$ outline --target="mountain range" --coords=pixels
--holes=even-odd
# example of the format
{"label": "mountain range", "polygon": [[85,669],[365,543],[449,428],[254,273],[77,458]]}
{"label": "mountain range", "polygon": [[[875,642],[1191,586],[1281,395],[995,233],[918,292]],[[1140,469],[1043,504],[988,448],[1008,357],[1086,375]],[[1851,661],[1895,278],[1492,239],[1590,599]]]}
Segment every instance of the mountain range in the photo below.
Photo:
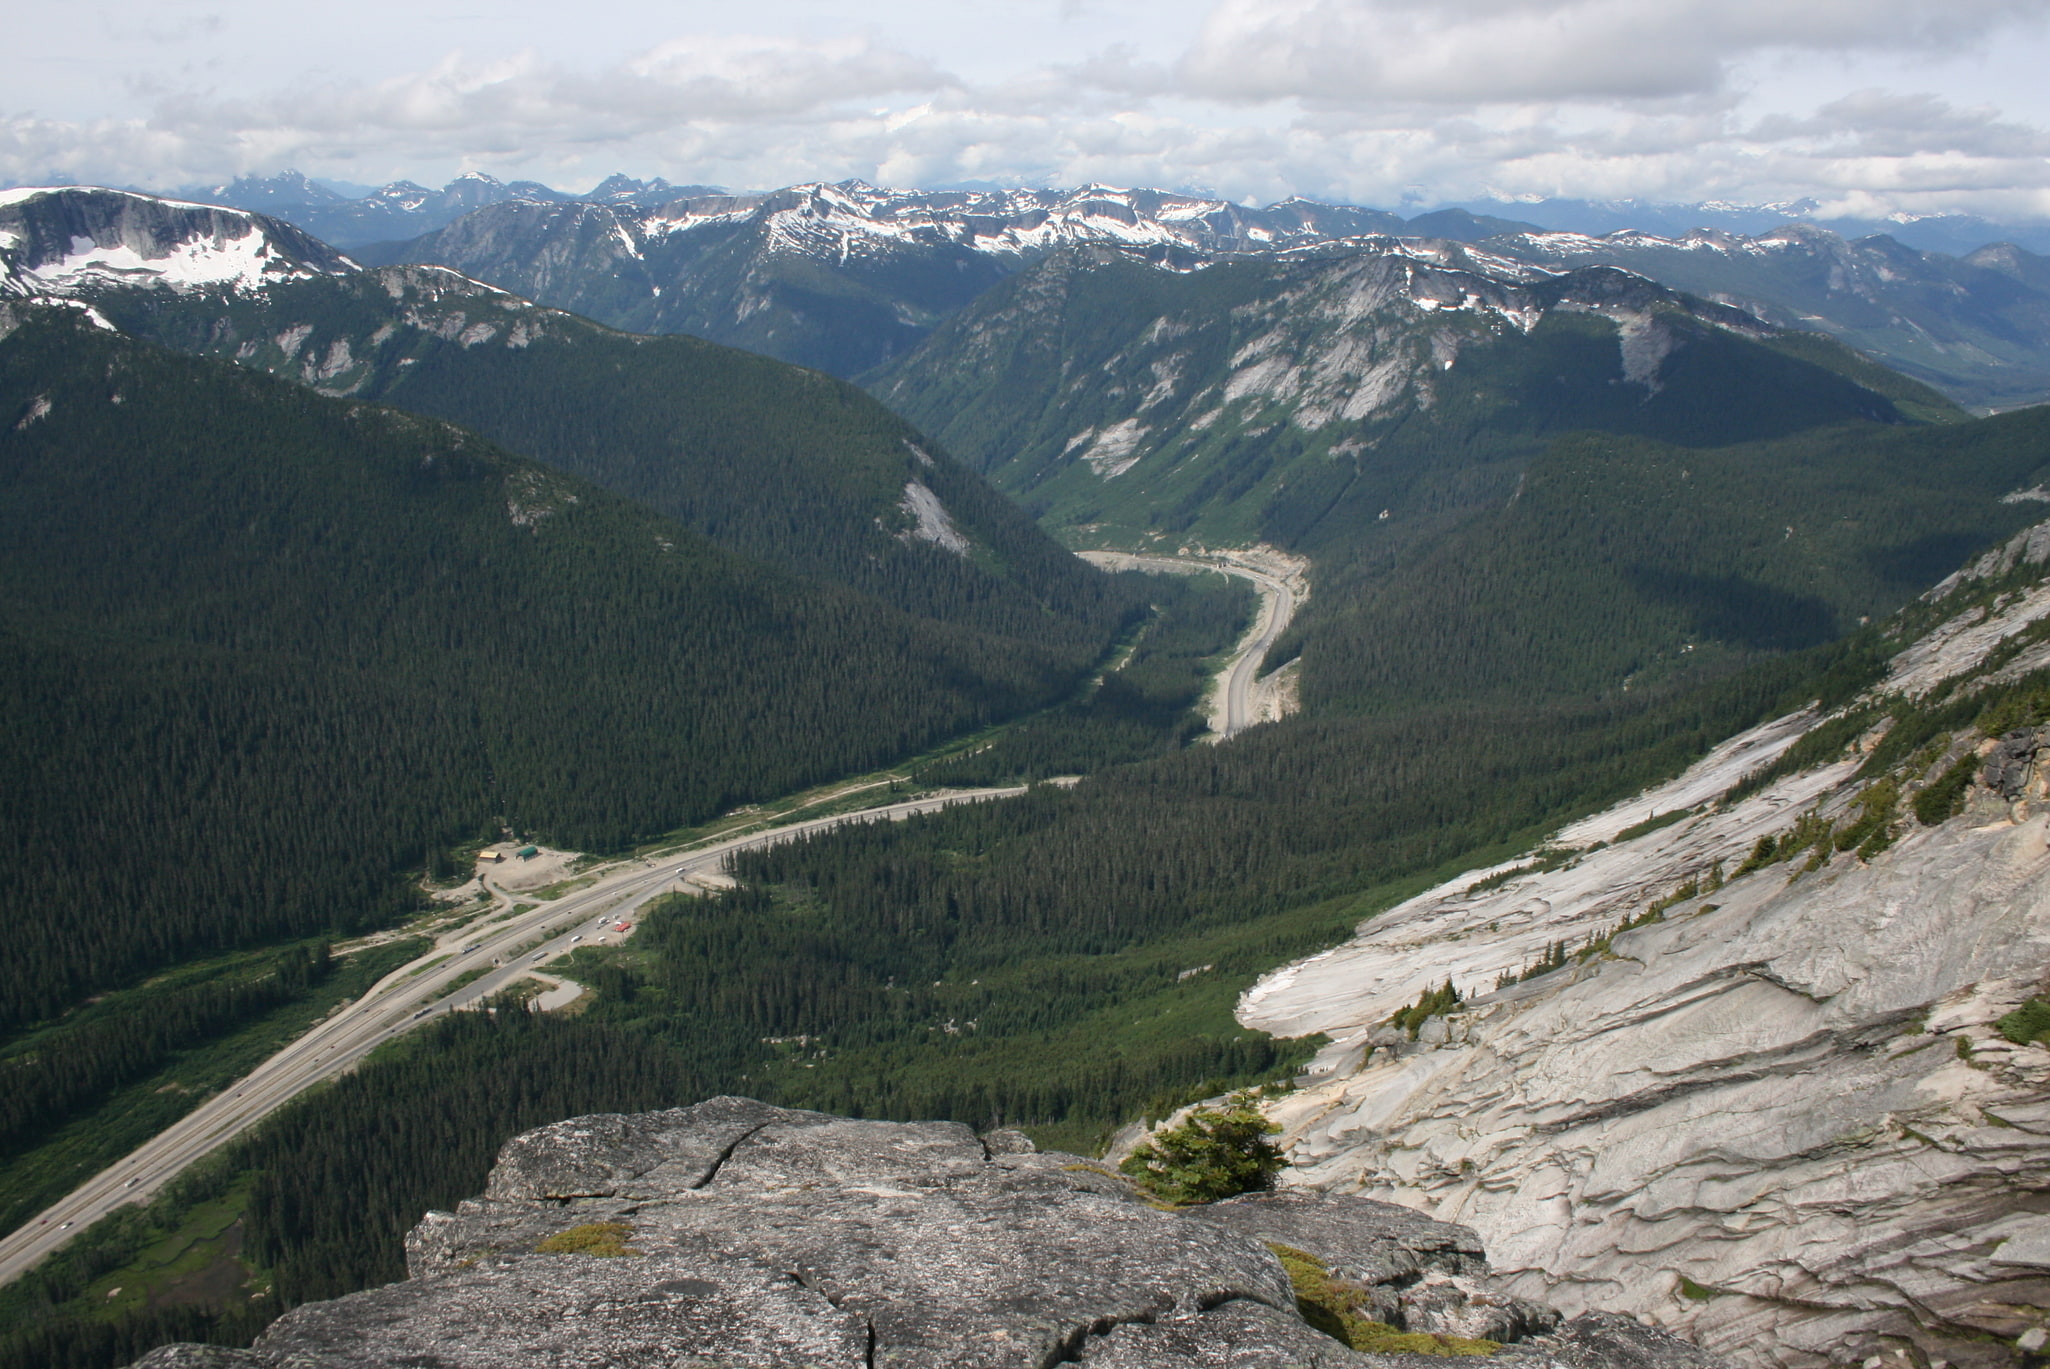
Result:
{"label": "mountain range", "polygon": [[371,263],[439,263],[531,298],[631,331],[694,334],[853,378],[898,356],[995,282],[1053,249],[1085,245],[1117,246],[1173,270],[1291,249],[1370,250],[1374,237],[1422,237],[1474,244],[1534,265],[1615,264],[1750,311],[1772,322],[1833,335],[1979,409],[2010,407],[2050,395],[2050,305],[2042,256],[2050,234],[1960,215],[1871,221],[1817,218],[1813,201],[1758,206],[1579,200],[1477,201],[1411,216],[1296,197],[1259,209],[1212,197],[1139,189],[890,191],[851,181],[745,194],[614,175],[583,195],[468,172],[437,191],[403,180],[356,197],[292,171],[180,191],[187,200],[271,213]]}
{"label": "mountain range", "polygon": [[[850,376],[890,359],[1008,274],[1050,251],[1076,245],[1113,245],[1174,270],[1228,256],[1405,229],[1403,220],[1380,212],[1295,199],[1258,211],[1219,200],[1098,186],[1071,192],[1022,191],[927,193],[888,191],[854,182],[794,187],[758,196],[704,195],[550,204],[510,201],[465,217],[418,241],[371,249],[370,260],[437,262],[550,303],[641,332],[688,332]],[[1483,228],[1458,210],[1433,220],[1429,230],[1450,236]]]}
{"label": "mountain range", "polygon": [[799,186],[763,195],[663,195],[628,190],[601,200],[504,199],[414,240],[356,249],[366,260],[440,263],[535,299],[640,332],[687,332],[852,377],[891,361],[1005,277],[1062,248],[1104,246],[1173,272],[1288,252],[1371,253],[1417,238],[1466,244],[1499,270],[1501,257],[1546,271],[1608,263],[1753,313],[1773,323],[1835,336],[1977,408],[2008,407],[2050,395],[2050,272],[2043,258],[2016,244],[1981,245],[1961,258],[1912,248],[1882,233],[1855,240],[1800,222],[1748,235],[1697,228],[1665,236],[1632,229],[1597,237],[1451,209],[1412,218],[1298,199],[1255,210],[1214,199],[1098,186],[1075,191],[901,192],[848,184]]}

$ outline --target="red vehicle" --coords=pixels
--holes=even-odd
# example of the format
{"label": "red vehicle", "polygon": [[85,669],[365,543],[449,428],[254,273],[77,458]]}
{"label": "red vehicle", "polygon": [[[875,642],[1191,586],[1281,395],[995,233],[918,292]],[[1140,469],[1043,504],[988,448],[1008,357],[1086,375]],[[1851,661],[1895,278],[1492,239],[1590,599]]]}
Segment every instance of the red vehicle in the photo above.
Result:
{"label": "red vehicle", "polygon": [[621,933],[629,931],[631,924],[626,922],[620,922],[615,926],[614,931]]}

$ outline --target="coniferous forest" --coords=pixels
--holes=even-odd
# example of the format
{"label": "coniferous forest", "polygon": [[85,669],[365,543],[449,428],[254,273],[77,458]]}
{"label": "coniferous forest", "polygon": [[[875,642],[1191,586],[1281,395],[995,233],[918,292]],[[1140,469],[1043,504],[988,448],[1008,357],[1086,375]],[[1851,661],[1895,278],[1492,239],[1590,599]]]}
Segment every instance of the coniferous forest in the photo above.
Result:
{"label": "coniferous forest", "polygon": [[0,560],[12,591],[0,609],[8,729],[0,733],[0,842],[19,873],[19,915],[0,957],[0,1025],[18,1028],[148,969],[218,948],[379,925],[411,899],[398,870],[424,868],[439,848],[506,829],[599,851],[834,775],[878,765],[938,739],[1042,704],[1069,691],[1100,645],[999,636],[937,622],[735,558],[658,515],[435,421],[320,397],[279,381],[52,322],[27,325],[0,346],[0,386],[33,399],[0,438],[10,497],[0,507]]}

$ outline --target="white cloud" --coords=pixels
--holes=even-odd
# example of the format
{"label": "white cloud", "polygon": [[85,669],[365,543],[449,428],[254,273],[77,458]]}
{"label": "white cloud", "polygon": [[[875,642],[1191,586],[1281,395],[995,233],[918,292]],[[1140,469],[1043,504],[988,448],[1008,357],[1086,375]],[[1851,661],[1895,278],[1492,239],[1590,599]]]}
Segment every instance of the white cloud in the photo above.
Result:
{"label": "white cloud", "polygon": [[1712,92],[1725,84],[1734,63],[1765,50],[1946,49],[1969,44],[2006,21],[2040,14],[2036,0],[1436,0],[1221,0],[1179,68],[1189,85],[1223,100],[1300,100],[1350,106],[1389,100],[1454,104],[1663,98]]}
{"label": "white cloud", "polygon": [[[577,188],[615,169],[750,188],[853,176],[889,184],[1114,182],[1200,189],[1261,201],[1299,193],[1391,206],[1501,195],[1761,201],[1814,196],[1862,213],[1956,209],[2050,218],[2050,133],[1976,99],[1850,83],[1858,50],[1884,51],[1904,69],[1923,52],[2000,53],[1990,39],[2030,0],[1769,0],[1407,0],[1221,0],[1205,21],[1144,50],[1121,37],[1058,62],[1019,59],[971,81],[897,32],[775,37],[717,34],[662,41],[602,64],[557,59],[538,50],[446,56],[404,72],[357,80],[336,74],[279,88],[157,90],[138,117],[76,120],[0,115],[0,179],[21,183],[67,177],[165,187],[290,167],[354,180],[435,179],[469,167]],[[1760,105],[1756,88],[1770,78],[1778,103]]]}

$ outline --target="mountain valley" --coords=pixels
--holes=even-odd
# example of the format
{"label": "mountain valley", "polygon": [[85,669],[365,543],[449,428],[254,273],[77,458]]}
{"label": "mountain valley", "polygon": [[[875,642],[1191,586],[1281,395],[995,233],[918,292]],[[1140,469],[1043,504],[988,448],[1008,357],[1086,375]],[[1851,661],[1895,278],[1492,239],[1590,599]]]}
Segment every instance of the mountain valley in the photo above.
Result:
{"label": "mountain valley", "polygon": [[[1457,215],[1431,224],[1298,200],[1260,210],[1157,192],[887,192],[851,183],[748,196],[625,182],[581,200],[482,182],[431,238],[348,254],[266,215],[95,189],[0,192],[0,469],[6,473],[6,836],[23,891],[0,1065],[42,1089],[1,1153],[20,1158],[91,1119],[117,1086],[75,1069],[96,996],[132,1018],[223,956],[311,955],[291,994],[420,929],[437,888],[520,918],[575,889],[492,896],[487,845],[651,860],[813,784],[858,807],[1002,785],[1016,796],[737,849],[689,892],[651,900],[601,944],[548,944],[549,972],[586,988],[567,1012],[441,1012],[0,1290],[0,1366],[121,1365],[162,1341],[247,1340],[278,1312],[402,1278],[412,1223],[481,1190],[507,1137],[576,1113],[641,1112],[731,1093],[858,1118],[947,1119],[1088,1155],[1196,1102],[1257,1085],[1290,1150],[1283,1185],[1390,1199],[1475,1227],[1515,1296],[1677,1328],[1744,1365],[2022,1369],[2041,1342],[2042,1033],[2015,1033],[2041,992],[2039,745],[2050,410],[1966,411],[2030,395],[2037,261],[2015,248],[1921,263],[1808,230],[1683,242],[1574,238]],[[182,1058],[286,995],[286,958],[271,989],[137,1051],[119,1087],[175,1090]],[[1280,581],[1293,617],[1262,618],[1241,577],[1099,572],[1069,548],[1122,568],[1227,566]],[[1288,702],[1248,715],[1253,679]]]}

